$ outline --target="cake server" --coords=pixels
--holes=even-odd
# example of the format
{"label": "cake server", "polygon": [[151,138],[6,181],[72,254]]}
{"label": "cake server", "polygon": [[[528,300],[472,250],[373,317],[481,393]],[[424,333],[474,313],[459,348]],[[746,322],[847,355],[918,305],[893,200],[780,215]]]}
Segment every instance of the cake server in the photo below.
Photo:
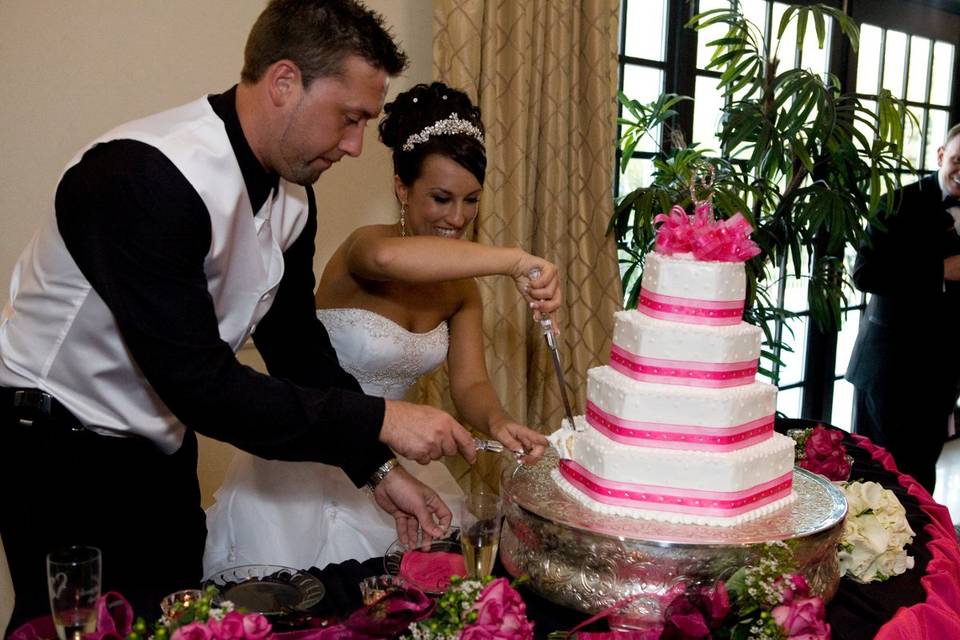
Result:
{"label": "cake server", "polygon": [[[553,329],[552,321],[548,315],[541,314],[539,322],[551,357],[559,386],[561,400],[564,408],[565,416],[568,421],[570,428],[577,430],[576,422],[574,422],[572,409],[568,397],[566,384],[562,366],[560,361],[556,336]],[[531,280],[535,280],[539,278],[541,274],[540,269],[534,268],[528,274]]]}

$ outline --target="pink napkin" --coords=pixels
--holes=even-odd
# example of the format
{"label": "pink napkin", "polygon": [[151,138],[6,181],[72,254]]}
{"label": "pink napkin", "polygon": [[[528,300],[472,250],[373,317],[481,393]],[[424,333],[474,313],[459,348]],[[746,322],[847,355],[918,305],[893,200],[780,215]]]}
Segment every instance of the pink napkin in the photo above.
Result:
{"label": "pink napkin", "polygon": [[414,550],[403,554],[400,566],[399,575],[409,583],[425,591],[444,591],[449,585],[451,576],[456,575],[464,578],[467,574],[464,560],[461,554],[449,552],[423,552]]}

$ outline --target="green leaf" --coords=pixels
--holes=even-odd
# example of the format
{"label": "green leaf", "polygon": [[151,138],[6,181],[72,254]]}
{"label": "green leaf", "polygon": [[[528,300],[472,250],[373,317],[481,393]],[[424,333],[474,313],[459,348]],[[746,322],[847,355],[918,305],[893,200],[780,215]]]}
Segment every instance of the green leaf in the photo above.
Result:
{"label": "green leaf", "polygon": [[790,4],[787,8],[781,18],[776,38],[781,39],[787,28],[788,28],[791,17],[799,8]]}
{"label": "green leaf", "polygon": [[[836,76],[825,77],[806,69],[787,69],[768,78],[764,38],[733,2],[733,7],[708,11],[693,17],[687,25],[697,29],[718,25],[721,33],[710,39],[710,68],[718,71],[721,92],[734,99],[723,106],[718,134],[720,153],[695,142],[672,148],[658,139],[651,182],[618,200],[607,229],[614,235],[623,276],[624,301],[635,306],[645,257],[655,241],[651,219],[674,204],[689,207],[689,179],[707,158],[716,167],[717,181],[712,194],[716,213],[723,218],[740,210],[755,228],[753,236],[762,253],[747,263],[747,305],[743,319],[763,329],[762,373],[772,378],[795,339],[787,326],[780,338],[769,330],[773,322],[796,316],[778,306],[776,297],[781,265],[798,275],[804,263],[813,265],[807,289],[814,321],[837,325],[842,314],[844,273],[832,263],[806,262],[815,245],[836,254],[863,241],[866,222],[882,225],[878,212],[896,208],[892,193],[900,181],[898,172],[911,165],[902,155],[902,144],[913,117],[888,91],[863,100],[876,100],[877,112],[872,114],[854,95],[843,94]],[[639,147],[640,141],[676,116],[676,104],[689,98],[666,93],[646,104],[620,95],[623,116],[618,119],[620,152],[629,158]],[[798,27],[798,42],[813,28],[819,46],[824,46],[833,19],[841,32],[856,48],[858,35],[856,24],[840,10],[820,4],[786,7],[779,25],[780,39],[792,23]]]}
{"label": "green leaf", "polygon": [[826,34],[826,25],[822,9],[818,6],[814,6],[812,8],[815,24],[815,28],[818,42],[818,46],[821,50],[824,47]]}
{"label": "green leaf", "polygon": [[813,162],[805,147],[804,142],[800,139],[796,137],[790,140],[790,147],[792,151],[800,160],[809,173],[813,173]]}
{"label": "green leaf", "polygon": [[802,8],[798,10],[798,14],[796,30],[796,45],[797,51],[802,51],[805,37],[808,17],[808,12],[807,8]]}

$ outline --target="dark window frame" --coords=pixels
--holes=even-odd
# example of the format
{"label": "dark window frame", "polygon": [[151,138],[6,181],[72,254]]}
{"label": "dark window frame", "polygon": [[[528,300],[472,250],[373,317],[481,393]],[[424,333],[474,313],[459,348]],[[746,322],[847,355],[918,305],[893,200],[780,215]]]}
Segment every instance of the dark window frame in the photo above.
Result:
{"label": "dark window frame", "polygon": [[[960,30],[960,0],[818,0],[847,11],[856,21],[931,39],[931,61],[934,40],[952,42],[955,46],[948,126],[960,122]],[[618,88],[622,91],[625,66],[633,64],[658,68],[664,71],[663,92],[695,96],[696,75],[721,75],[696,69],[697,33],[683,26],[698,10],[699,0],[667,0],[665,52],[663,61],[625,56],[626,18],[630,3],[645,0],[622,0]],[[812,322],[807,321],[806,342],[796,348],[803,350],[803,370],[800,380],[779,387],[784,391],[802,387],[801,417],[832,421],[834,384],[844,377],[836,372],[838,331],[823,332]],[[856,83],[857,57],[834,22],[831,40],[829,71],[840,79],[843,92],[850,92]],[[689,141],[693,138],[693,103],[681,101],[676,108],[678,113],[674,124]],[[865,296],[861,293],[857,302],[843,307],[844,314],[865,309]],[[613,193],[619,193],[621,153],[617,149]],[[925,116],[921,138],[920,160],[924,163],[927,125]],[[928,102],[906,104],[926,109],[933,105],[929,103],[930,89],[928,80],[925,96]],[[636,150],[632,158],[650,159],[656,154]],[[773,11],[767,8],[765,32],[770,32]],[[904,97],[907,89],[908,63],[904,71]],[[811,4],[815,0],[793,0],[792,4]],[[668,133],[665,129],[661,131],[661,141],[665,144]],[[798,317],[809,317],[809,310],[797,312]],[[778,296],[782,304],[784,283]],[[777,332],[782,333],[782,323],[778,323]],[[932,73],[932,63],[928,68],[928,78]],[[877,82],[882,87],[882,73]],[[908,36],[907,56],[911,43]]]}

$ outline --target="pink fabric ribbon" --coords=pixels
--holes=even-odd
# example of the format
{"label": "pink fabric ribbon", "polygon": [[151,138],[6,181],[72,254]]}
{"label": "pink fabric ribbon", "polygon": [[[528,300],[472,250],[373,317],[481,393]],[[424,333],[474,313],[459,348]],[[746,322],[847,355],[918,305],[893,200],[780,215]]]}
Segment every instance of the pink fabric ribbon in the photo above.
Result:
{"label": "pink fabric ribbon", "polygon": [[[658,618],[645,621],[636,621],[624,616],[617,615],[621,609],[638,598],[647,594],[639,593],[622,599],[580,623],[565,633],[563,637],[579,640],[659,640],[664,627]],[[609,631],[584,632],[580,630],[602,619],[608,619],[608,624],[612,627]],[[634,623],[645,622],[646,629],[612,628],[614,624],[620,620]]]}
{"label": "pink fabric ribbon", "polygon": [[747,385],[754,382],[758,367],[758,360],[728,363],[717,363],[663,359],[639,356],[613,343],[611,348],[610,367],[636,380],[674,385],[717,388],[724,388]]}
{"label": "pink fabric ribbon", "polygon": [[727,427],[708,427],[636,421],[623,419],[607,413],[591,401],[587,401],[586,419],[589,424],[612,440],[629,445],[660,448],[720,451],[732,451],[756,444],[772,437],[774,426],[774,415],[764,416],[739,425]]}
{"label": "pink fabric ribbon", "polygon": [[716,326],[732,326],[740,323],[745,305],[744,300],[718,301],[684,298],[656,293],[641,287],[637,310],[645,315],[663,320],[670,320],[683,323]]}
{"label": "pink fabric ribbon", "polygon": [[655,246],[657,252],[666,255],[672,255],[680,253],[692,253],[696,259],[706,261],[743,262],[759,254],[761,250],[749,237],[753,229],[740,212],[725,220],[715,220],[710,202],[704,202],[697,205],[693,215],[687,215],[684,209],[676,205],[666,214],[661,213],[654,218],[654,224],[659,224]]}
{"label": "pink fabric ribbon", "polygon": [[666,512],[725,517],[734,517],[788,496],[792,489],[792,470],[782,476],[747,490],[727,492],[686,489],[613,481],[598,477],[571,459],[560,459],[558,470],[565,480],[598,502],[609,505]]}
{"label": "pink fabric ribbon", "polygon": [[431,615],[435,607],[434,602],[420,590],[413,588],[407,588],[391,592],[373,604],[356,611],[341,623],[329,627],[278,633],[273,634],[272,640],[377,640],[397,637],[407,630],[408,626]]}
{"label": "pink fabric ribbon", "polygon": [[863,436],[851,434],[855,442],[888,470],[897,474],[899,483],[917,500],[921,509],[931,520],[924,530],[931,538],[927,546],[931,558],[927,565],[926,573],[920,580],[926,594],[926,600],[913,606],[899,609],[892,619],[883,625],[875,636],[875,640],[913,640],[923,638],[960,638],[960,552],[950,514],[946,507],[935,502],[930,494],[912,477],[899,472],[890,453]]}

